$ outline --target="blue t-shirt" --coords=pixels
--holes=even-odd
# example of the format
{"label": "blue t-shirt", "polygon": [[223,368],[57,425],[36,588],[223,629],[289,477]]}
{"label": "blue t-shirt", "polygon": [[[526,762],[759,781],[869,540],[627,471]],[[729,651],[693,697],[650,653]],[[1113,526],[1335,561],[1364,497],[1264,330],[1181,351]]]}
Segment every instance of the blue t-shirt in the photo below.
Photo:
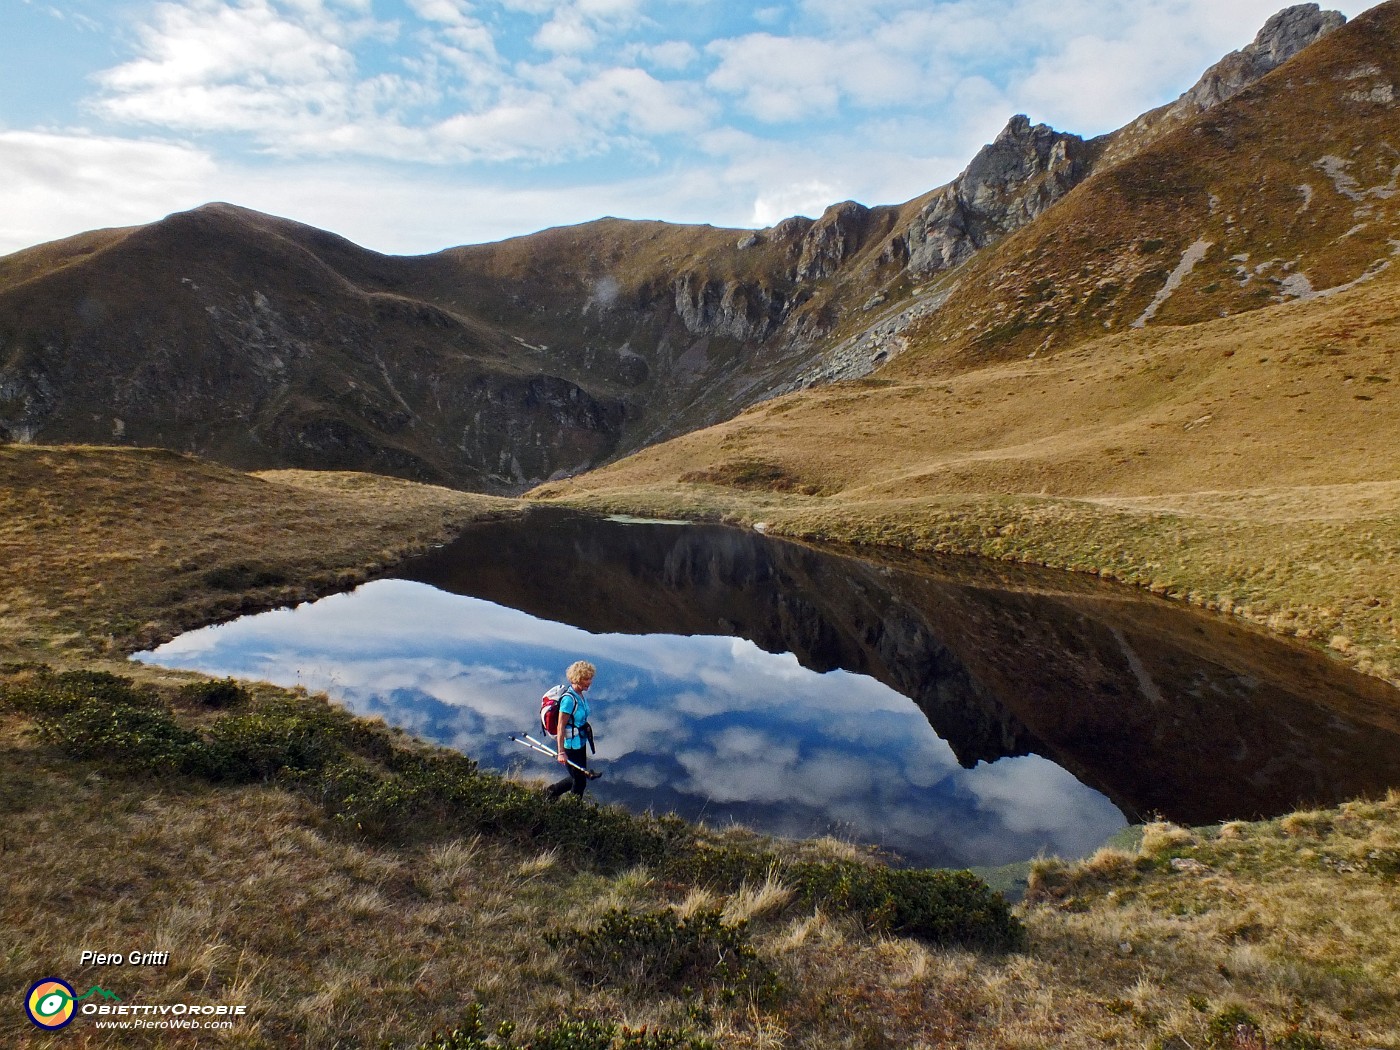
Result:
{"label": "blue t-shirt", "polygon": [[561,698],[559,708],[561,725],[565,714],[572,716],[572,720],[565,729],[564,744],[566,749],[580,750],[585,747],[586,741],[578,728],[589,721],[590,706],[585,698],[571,685]]}

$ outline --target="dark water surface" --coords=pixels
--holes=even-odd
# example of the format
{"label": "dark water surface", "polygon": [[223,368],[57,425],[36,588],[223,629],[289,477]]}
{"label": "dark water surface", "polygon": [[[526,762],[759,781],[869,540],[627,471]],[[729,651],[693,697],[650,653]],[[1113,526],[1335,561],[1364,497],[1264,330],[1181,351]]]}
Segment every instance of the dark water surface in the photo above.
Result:
{"label": "dark water surface", "polygon": [[1189,824],[1272,815],[1307,804],[1335,802],[1400,784],[1400,693],[1309,651],[1139,593],[1061,574],[919,559],[874,562],[721,527],[616,522],[540,508],[524,520],[473,525],[457,542],[350,593],[189,633],[140,658],[156,664],[323,689],[346,706],[470,754],[484,765],[555,778],[557,766],[507,740],[508,734],[534,728],[539,696],[575,658],[591,659],[600,670],[591,696],[602,777],[590,790],[599,800],[791,836],[832,834],[889,849],[913,864],[1003,864],[1043,852],[1082,856],[1127,821],[1158,815]]}

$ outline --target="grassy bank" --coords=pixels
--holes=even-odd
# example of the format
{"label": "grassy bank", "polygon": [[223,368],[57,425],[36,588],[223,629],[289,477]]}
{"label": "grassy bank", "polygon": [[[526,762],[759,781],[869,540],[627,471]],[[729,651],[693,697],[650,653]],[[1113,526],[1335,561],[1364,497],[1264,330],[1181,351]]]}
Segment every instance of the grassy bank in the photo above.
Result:
{"label": "grassy bank", "polygon": [[364,474],[281,471],[249,475],[162,450],[0,445],[0,548],[4,551],[5,579],[0,588],[0,658],[120,656],[199,625],[352,587],[407,556],[450,538],[466,521],[513,512],[513,502]]}
{"label": "grassy bank", "polygon": [[[246,1004],[249,1018],[223,1033],[101,1031],[81,1016],[67,1031],[45,1036],[16,1007],[0,1017],[0,1043],[22,1046],[439,1047],[937,1047],[1400,1047],[1396,901],[1400,863],[1400,795],[1264,823],[1195,830],[1151,825],[1140,843],[1074,864],[1039,862],[1011,926],[975,883],[891,875],[837,842],[784,844],[586,807],[548,808],[532,786],[479,774],[469,761],[335,711],[321,699],[268,687],[220,691],[190,676],[124,663],[122,651],[196,623],[336,588],[371,575],[481,514],[513,513],[515,504],[354,475],[242,475],[170,454],[111,450],[3,448],[6,555],[16,567],[0,586],[7,632],[0,681],[0,857],[4,864],[0,990],[13,1005],[44,975],[108,989],[128,1003]],[[828,527],[809,497],[716,489],[722,497],[686,503],[709,490],[693,486],[636,498],[632,509],[728,516],[811,534]],[[928,544],[979,521],[950,503],[945,516],[849,518],[845,539]],[[164,967],[83,967],[81,951],[169,951]],[[1010,518],[980,542],[1015,541]],[[1071,537],[1073,518],[1061,518],[1053,531]],[[1046,515],[1064,500],[1025,506]]]}
{"label": "grassy bank", "polygon": [[[773,1047],[1252,1046],[1235,1029],[1252,1026],[1272,1047],[1398,1046],[1396,878],[1400,878],[1400,794],[1269,822],[1195,830],[1151,824],[1135,849],[1106,849],[1082,864],[1037,863],[1017,919],[1006,919],[973,881],[882,883],[888,872],[835,843],[776,845],[744,834],[713,835],[673,822],[569,803],[551,806],[531,787],[477,772],[466,758],[423,747],[303,694],[275,689],[225,690],[150,673],[145,682],[13,664],[0,673],[0,800],[11,815],[3,837],[7,890],[0,912],[7,939],[0,980],[13,1002],[38,977],[62,975],[81,992],[96,982],[130,1004],[182,1001],[248,1007],[247,1019],[214,1039],[186,1033],[111,1034],[80,1017],[69,1032],[43,1037],[15,1010],[0,1019],[0,1039],[11,1045],[297,1047],[418,1047],[439,1032],[438,1046],[475,1047],[469,1036],[511,1031],[512,1044],[542,1047]],[[165,967],[82,967],[80,951],[168,950]],[[931,923],[931,899],[960,924]],[[924,918],[900,930],[902,900]]]}

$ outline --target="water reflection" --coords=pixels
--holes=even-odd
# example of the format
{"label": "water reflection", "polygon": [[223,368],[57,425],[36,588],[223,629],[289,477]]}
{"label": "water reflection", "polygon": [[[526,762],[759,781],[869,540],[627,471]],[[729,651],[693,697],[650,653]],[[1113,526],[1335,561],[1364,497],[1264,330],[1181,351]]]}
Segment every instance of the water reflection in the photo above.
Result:
{"label": "water reflection", "polygon": [[1275,815],[1303,805],[1332,803],[1400,786],[1400,691],[1342,667],[1314,651],[1146,594],[1079,576],[956,559],[891,558],[879,562],[720,527],[624,526],[542,509],[525,524],[489,523],[469,530],[456,542],[407,570],[412,578],[598,631],[736,634],[771,652],[793,652],[804,667],[865,673],[913,700],[964,767],[1032,753],[1050,758],[1136,820],[1157,814],[1188,824]]}
{"label": "water reflection", "polygon": [[909,700],[866,675],[806,670],[792,654],[769,654],[743,638],[708,636],[590,634],[582,629],[414,582],[387,579],[292,610],[281,610],[186,634],[145,657],[161,664],[325,690],[360,715],[379,716],[425,738],[461,749],[486,765],[556,778],[556,768],[507,740],[507,734],[530,728],[538,697],[579,654],[599,664],[599,678],[590,694],[598,730],[598,766],[607,773],[589,789],[600,799],[719,824],[735,821],[779,835],[802,837],[830,833],[893,850],[910,862],[933,865],[996,864],[1047,851],[1083,854],[1124,822],[1114,806],[1045,759],[1026,757],[968,772]]}
{"label": "water reflection", "polygon": [[1263,816],[1375,793],[1400,784],[1400,693],[1338,666],[1313,651],[1132,591],[1065,574],[907,557],[879,562],[724,528],[611,522],[541,508],[525,519],[474,525],[455,543],[354,594],[185,636],[155,653],[156,662],[324,688],[361,713],[377,714],[496,766],[535,760],[504,738],[529,724],[537,697],[579,655],[597,661],[600,751],[609,773],[594,789],[605,800],[802,836],[832,831],[886,846],[922,864],[996,864],[1038,852],[1083,853],[1124,821],[1156,814],[1190,824]]}

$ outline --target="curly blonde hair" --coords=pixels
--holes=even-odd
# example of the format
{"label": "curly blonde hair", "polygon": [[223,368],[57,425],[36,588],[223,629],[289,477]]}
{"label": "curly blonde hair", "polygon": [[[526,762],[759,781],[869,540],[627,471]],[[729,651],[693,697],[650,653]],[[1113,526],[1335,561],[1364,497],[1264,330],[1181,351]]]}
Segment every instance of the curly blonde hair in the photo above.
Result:
{"label": "curly blonde hair", "polygon": [[579,685],[586,681],[590,681],[596,676],[596,667],[588,661],[579,660],[571,664],[567,669],[565,674],[569,682],[575,685]]}

